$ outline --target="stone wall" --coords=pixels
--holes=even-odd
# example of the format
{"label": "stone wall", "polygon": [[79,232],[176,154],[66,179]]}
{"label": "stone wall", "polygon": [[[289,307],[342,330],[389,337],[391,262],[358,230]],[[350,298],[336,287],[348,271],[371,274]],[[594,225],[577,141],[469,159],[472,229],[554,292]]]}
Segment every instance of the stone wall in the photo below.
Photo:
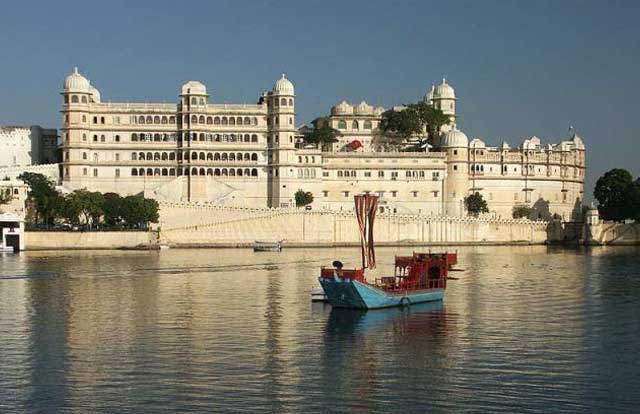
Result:
{"label": "stone wall", "polygon": [[[324,211],[306,211],[302,209],[278,209],[242,208],[202,204],[172,203],[161,203],[160,243],[176,246],[214,246],[247,245],[257,240],[273,241],[284,240],[287,245],[327,246],[332,245],[357,245],[359,241],[359,232],[353,212]],[[376,216],[374,240],[380,245],[442,244],[503,243],[546,243],[549,237],[549,226],[548,222],[510,219],[466,218],[422,215],[398,215],[383,213]]]}
{"label": "stone wall", "polygon": [[624,223],[602,222],[598,222],[598,224],[585,226],[585,243],[593,245],[640,245],[640,223]]}
{"label": "stone wall", "polygon": [[79,232],[27,231],[25,234],[25,244],[26,250],[67,250],[90,249],[119,249],[148,248],[157,246],[157,232],[133,231],[103,232]]}

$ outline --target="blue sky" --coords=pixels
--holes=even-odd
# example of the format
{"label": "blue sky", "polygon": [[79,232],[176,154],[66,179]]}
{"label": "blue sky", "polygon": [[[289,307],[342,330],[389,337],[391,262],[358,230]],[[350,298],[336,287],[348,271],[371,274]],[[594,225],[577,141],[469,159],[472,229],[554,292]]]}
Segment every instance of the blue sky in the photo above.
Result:
{"label": "blue sky", "polygon": [[568,126],[573,124],[588,146],[588,194],[596,178],[610,168],[621,166],[638,176],[636,119],[640,113],[640,23],[640,2],[604,1],[395,1],[156,1],[9,2],[1,7],[0,40],[3,62],[0,66],[0,125],[33,124],[60,127],[60,90],[64,77],[75,65],[100,89],[104,101],[176,101],[180,85],[189,78],[204,81],[214,102],[252,102],[284,72],[296,84],[298,123],[326,114],[331,106],[343,99],[385,106],[414,101],[423,96],[431,83],[445,76],[456,89],[459,100],[459,126],[471,137],[482,137],[494,145],[506,140],[515,146],[526,136],[537,135],[545,141],[556,141],[566,135]]}

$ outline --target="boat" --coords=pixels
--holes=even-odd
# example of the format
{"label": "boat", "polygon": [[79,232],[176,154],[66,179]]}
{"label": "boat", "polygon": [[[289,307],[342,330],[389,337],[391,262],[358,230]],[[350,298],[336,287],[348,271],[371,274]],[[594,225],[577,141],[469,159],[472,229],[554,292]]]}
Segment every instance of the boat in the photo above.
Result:
{"label": "boat", "polygon": [[323,267],[320,271],[319,281],[330,304],[335,307],[358,309],[374,309],[408,305],[442,300],[446,289],[448,272],[457,262],[457,253],[414,253],[410,256],[395,256],[395,273],[391,276],[384,276],[369,282],[365,277],[365,269],[375,269],[375,255],[373,235],[373,225],[377,208],[377,196],[367,194],[355,196],[356,208],[356,216],[359,224],[362,256],[362,268],[345,269],[340,261],[335,260],[330,268]]}
{"label": "boat", "polygon": [[0,253],[13,253],[15,252],[15,248],[12,246],[8,246],[0,245]]}
{"label": "boat", "polygon": [[253,248],[254,252],[282,252],[282,244],[284,240],[274,242],[258,241],[254,241]]}

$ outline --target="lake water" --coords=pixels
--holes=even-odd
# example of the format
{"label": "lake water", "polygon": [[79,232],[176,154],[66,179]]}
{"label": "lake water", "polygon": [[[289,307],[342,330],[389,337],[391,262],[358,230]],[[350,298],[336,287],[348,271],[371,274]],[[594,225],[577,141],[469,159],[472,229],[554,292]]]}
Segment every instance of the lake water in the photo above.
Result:
{"label": "lake water", "polygon": [[[281,253],[254,253],[247,250],[170,250],[159,252],[31,252],[0,257],[0,412],[75,412],[358,412],[639,412],[640,400],[640,248],[561,249],[537,246],[533,247],[467,247],[459,249],[461,271],[450,274],[459,279],[450,281],[444,303],[366,312],[332,310],[329,305],[309,303],[309,289],[316,285],[317,267],[343,257],[346,264],[358,263],[358,249],[286,249]],[[412,249],[378,249],[381,271],[392,269],[393,254],[410,253]]]}

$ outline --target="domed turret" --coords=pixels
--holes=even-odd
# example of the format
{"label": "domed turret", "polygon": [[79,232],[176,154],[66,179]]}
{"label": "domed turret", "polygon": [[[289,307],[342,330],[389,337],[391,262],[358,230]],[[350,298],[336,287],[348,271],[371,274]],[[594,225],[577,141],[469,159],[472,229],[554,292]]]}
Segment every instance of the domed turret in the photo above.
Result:
{"label": "domed turret", "polygon": [[340,102],[337,106],[332,107],[331,111],[332,115],[351,115],[354,113],[354,109],[352,105],[343,100],[344,101]]}
{"label": "domed turret", "polygon": [[373,112],[373,108],[372,106],[367,104],[365,101],[361,101],[354,109],[354,113],[358,115],[371,115]]}
{"label": "domed turret", "polygon": [[65,78],[64,85],[64,92],[81,92],[88,93],[90,88],[90,84],[89,80],[80,74],[77,67],[75,67],[74,72]]}
{"label": "domed turret", "polygon": [[89,87],[89,93],[91,94],[91,98],[93,102],[98,103],[102,102],[101,101],[101,95],[99,91],[94,87],[91,84]]}
{"label": "domed turret", "polygon": [[292,82],[285,77],[287,76],[283,73],[280,79],[277,80],[272,90],[273,94],[282,95],[294,95],[295,90]]}
{"label": "domed turret", "polygon": [[432,84],[430,89],[425,96],[425,101],[428,103],[432,103],[433,97],[434,99],[435,86],[436,85]]}
{"label": "domed turret", "polygon": [[182,95],[206,95],[207,93],[206,86],[202,83],[198,81],[192,81],[189,81],[182,85]]}
{"label": "domed turret", "polygon": [[432,99],[456,99],[455,92],[453,88],[445,81],[447,80],[443,78],[442,83],[436,86],[432,95]]}
{"label": "domed turret", "polygon": [[439,145],[444,148],[461,147],[468,147],[469,143],[468,138],[465,133],[455,128],[446,133],[443,137]]}

